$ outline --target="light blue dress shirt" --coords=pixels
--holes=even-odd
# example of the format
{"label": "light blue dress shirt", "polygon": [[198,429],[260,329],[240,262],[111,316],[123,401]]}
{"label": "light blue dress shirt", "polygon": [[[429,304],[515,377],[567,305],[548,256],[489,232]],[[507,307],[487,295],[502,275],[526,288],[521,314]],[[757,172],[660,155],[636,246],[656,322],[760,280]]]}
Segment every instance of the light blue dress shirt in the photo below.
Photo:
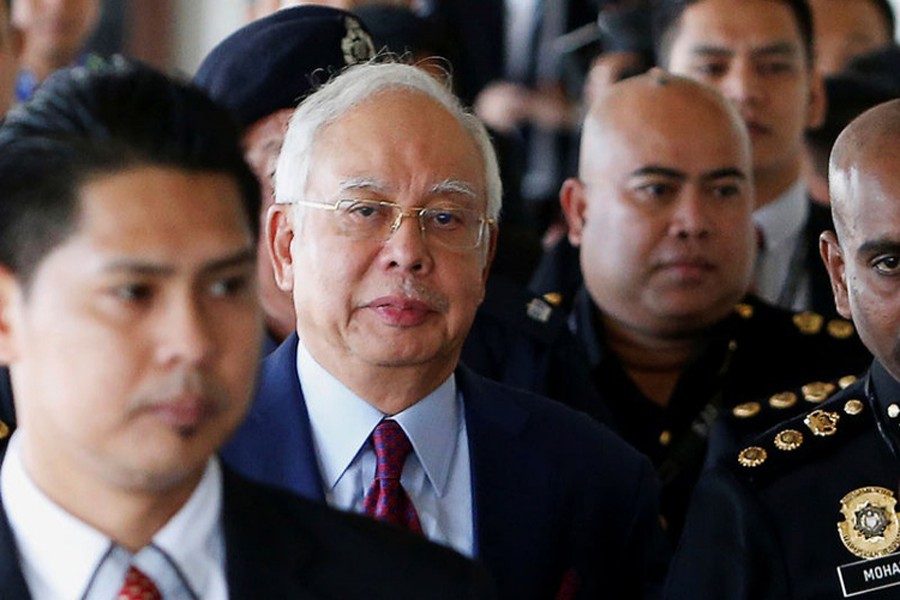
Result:
{"label": "light blue dress shirt", "polygon": [[[416,508],[424,534],[431,540],[447,545],[468,556],[475,555],[469,451],[462,396],[456,390],[455,378],[452,374],[438,388],[409,408],[391,417],[400,424],[414,448],[404,466],[400,481]],[[300,340],[298,347],[297,369],[307,406],[315,450],[327,503],[335,508],[363,513],[363,501],[374,480],[377,460],[368,438],[377,424],[387,416],[351,391],[313,359]]]}

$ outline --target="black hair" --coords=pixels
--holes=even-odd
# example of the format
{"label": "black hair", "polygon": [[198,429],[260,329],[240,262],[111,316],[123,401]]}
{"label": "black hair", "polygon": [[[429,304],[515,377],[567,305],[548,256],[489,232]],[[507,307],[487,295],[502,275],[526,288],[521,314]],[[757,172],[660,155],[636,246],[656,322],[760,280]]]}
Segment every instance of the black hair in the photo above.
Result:
{"label": "black hair", "polygon": [[195,172],[223,173],[233,178],[239,189],[250,228],[256,236],[260,202],[258,182],[244,160],[240,140],[240,129],[235,119],[196,87],[160,73],[147,66],[117,57],[97,67],[68,69],[55,74],[40,87],[30,101],[11,110],[0,129],[0,260],[26,287],[37,266],[47,253],[64,241],[78,225],[80,191],[92,178],[120,173],[141,166],[169,167]]}
{"label": "black hair", "polygon": [[[678,34],[681,18],[685,10],[694,4],[704,0],[655,0],[652,4],[653,16],[653,36],[656,59],[658,65],[665,67],[668,63],[672,46]],[[800,33],[807,64],[811,69],[814,59],[814,39],[812,15],[808,0],[773,0],[785,4],[790,9]]]}

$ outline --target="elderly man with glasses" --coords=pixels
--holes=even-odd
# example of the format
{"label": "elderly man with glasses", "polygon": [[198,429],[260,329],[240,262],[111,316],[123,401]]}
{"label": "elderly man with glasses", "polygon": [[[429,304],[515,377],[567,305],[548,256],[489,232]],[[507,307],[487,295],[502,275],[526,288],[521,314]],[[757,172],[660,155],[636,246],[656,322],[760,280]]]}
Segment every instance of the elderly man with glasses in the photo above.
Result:
{"label": "elderly man with glasses", "polygon": [[397,524],[484,561],[504,598],[654,596],[662,573],[656,485],[649,463],[598,423],[557,403],[489,382],[458,364],[461,349],[482,298],[497,236],[501,191],[496,160],[483,126],[440,83],[413,67],[395,64],[354,65],[303,102],[291,119],[275,176],[276,205],[268,212],[266,236],[278,284],[293,295],[298,331],[265,360],[255,407],[224,455],[241,472],[335,506]]}

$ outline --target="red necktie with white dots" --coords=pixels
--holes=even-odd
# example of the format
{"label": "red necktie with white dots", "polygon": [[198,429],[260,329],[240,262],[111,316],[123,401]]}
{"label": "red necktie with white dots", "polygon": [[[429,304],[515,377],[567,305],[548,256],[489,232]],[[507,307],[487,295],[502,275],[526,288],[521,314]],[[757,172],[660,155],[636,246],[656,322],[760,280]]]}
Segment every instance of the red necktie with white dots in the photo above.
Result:
{"label": "red necktie with white dots", "polygon": [[371,438],[377,461],[375,480],[368,491],[363,503],[364,513],[378,520],[388,522],[420,534],[422,530],[416,510],[409,496],[402,486],[400,480],[405,461],[412,448],[410,441],[399,424],[392,420],[383,420],[373,431]]}
{"label": "red necktie with white dots", "polygon": [[132,565],[126,575],[121,589],[117,595],[115,600],[162,600],[162,596],[153,581],[145,574]]}

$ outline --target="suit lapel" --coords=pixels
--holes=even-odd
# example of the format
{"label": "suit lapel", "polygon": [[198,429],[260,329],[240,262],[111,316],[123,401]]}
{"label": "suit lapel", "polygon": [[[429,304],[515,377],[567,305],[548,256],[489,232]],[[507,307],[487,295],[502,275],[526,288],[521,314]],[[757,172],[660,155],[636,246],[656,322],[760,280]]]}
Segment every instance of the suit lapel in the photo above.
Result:
{"label": "suit lapel", "polygon": [[[0,497],[0,596],[5,600],[29,600],[31,596],[21,570],[19,555],[12,530],[5,511]],[[5,439],[0,447],[0,463],[5,455],[9,437]]]}
{"label": "suit lapel", "polygon": [[296,362],[298,338],[294,333],[274,352],[263,361],[254,405],[233,439],[222,451],[223,458],[239,472],[253,479],[290,490],[307,498],[324,502],[325,498],[314,447],[309,418],[297,372]]}
{"label": "suit lapel", "polygon": [[276,521],[278,515],[262,510],[259,495],[225,468],[224,473],[222,519],[226,551],[226,577],[231,598],[286,598],[311,599],[319,597],[305,587],[303,575],[314,551],[303,531],[285,531]]}
{"label": "suit lapel", "polygon": [[500,590],[521,590],[529,597],[540,589],[556,583],[547,577],[561,568],[553,562],[566,560],[558,551],[559,541],[554,539],[562,528],[554,521],[562,512],[562,507],[556,505],[558,495],[547,491],[559,489],[558,475],[545,454],[536,449],[533,436],[530,409],[518,403],[506,388],[488,382],[461,366],[457,371],[458,381],[464,400],[470,451],[476,548],[478,557],[498,581]]}

